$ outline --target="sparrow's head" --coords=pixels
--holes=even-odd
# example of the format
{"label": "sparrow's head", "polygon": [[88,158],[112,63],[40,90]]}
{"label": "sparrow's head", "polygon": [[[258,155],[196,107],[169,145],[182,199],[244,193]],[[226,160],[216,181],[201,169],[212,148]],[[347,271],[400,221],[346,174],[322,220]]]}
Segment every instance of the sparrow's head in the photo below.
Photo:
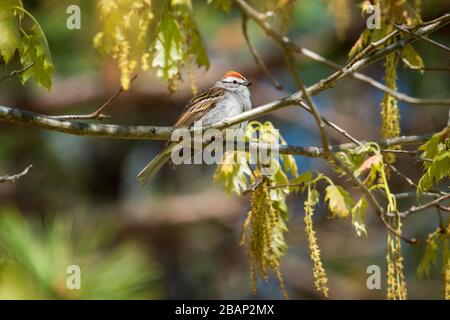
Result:
{"label": "sparrow's head", "polygon": [[248,88],[251,84],[246,78],[239,73],[235,71],[229,71],[224,74],[224,75],[221,80],[218,81],[216,85],[218,86],[237,93],[240,93],[246,96],[249,96],[249,90]]}
{"label": "sparrow's head", "polygon": [[233,84],[235,87],[240,86],[245,86],[247,87],[251,85],[251,82],[250,82],[243,76],[239,73],[235,71],[230,71],[226,72],[221,80],[222,84],[223,83]]}

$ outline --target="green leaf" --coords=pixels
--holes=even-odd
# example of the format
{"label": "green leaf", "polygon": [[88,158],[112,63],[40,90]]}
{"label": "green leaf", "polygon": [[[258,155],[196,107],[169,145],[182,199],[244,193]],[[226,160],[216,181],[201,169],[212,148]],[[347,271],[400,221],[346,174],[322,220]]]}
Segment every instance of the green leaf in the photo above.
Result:
{"label": "green leaf", "polygon": [[335,185],[329,185],[326,189],[325,201],[328,201],[329,207],[333,217],[346,218],[350,213],[352,209],[353,201],[348,192],[344,190],[341,186]]}
{"label": "green leaf", "polygon": [[21,74],[21,80],[23,84],[30,79],[29,78],[33,76],[38,84],[50,90],[52,82],[51,78],[53,71],[53,66],[51,57],[46,40],[39,26],[34,24],[30,31],[30,34],[23,35],[21,45],[19,48],[21,65],[26,66],[33,64],[33,66]]}
{"label": "green leaf", "polygon": [[363,50],[365,46],[369,43],[371,34],[371,30],[367,29],[365,29],[361,34],[351,49],[348,55],[349,59],[350,60],[354,58],[359,52]]}
{"label": "green leaf", "polygon": [[5,63],[8,63],[14,55],[16,51],[20,45],[20,38],[19,19],[14,13],[12,9],[0,8],[0,57],[3,57]]}
{"label": "green leaf", "polygon": [[[53,68],[50,52],[45,36],[39,24],[31,14],[23,8],[21,1],[17,0],[3,0],[0,9],[0,56],[8,63],[18,49],[22,67],[32,66],[19,75],[23,84],[33,76],[38,84],[50,90],[51,86],[51,79]],[[29,28],[22,24],[23,17],[27,17],[31,22],[31,27]]]}
{"label": "green leaf", "polygon": [[368,206],[365,197],[363,196],[353,207],[351,211],[352,215],[352,223],[358,236],[362,236],[363,234],[367,235],[367,233],[365,225],[365,216],[366,210]]}
{"label": "green leaf", "polygon": [[196,57],[195,60],[197,67],[204,67],[208,70],[210,65],[207,52],[200,34],[196,28],[193,32],[192,37],[190,52],[192,54]]}
{"label": "green leaf", "polygon": [[427,190],[431,189],[434,185],[439,183],[442,179],[446,177],[450,177],[450,150],[447,150],[440,153],[434,158],[432,163],[429,166],[425,173],[419,181],[418,188],[417,190],[419,194]]}
{"label": "green leaf", "polygon": [[248,167],[245,154],[244,152],[229,152],[224,157],[224,163],[218,166],[214,178],[214,182],[223,184],[225,190],[228,195],[233,193],[240,194],[248,188],[249,183],[249,178],[252,174],[251,169]]}
{"label": "green leaf", "polygon": [[426,161],[424,163],[425,172],[419,181],[417,191],[418,195],[431,188],[435,184],[439,183],[444,178],[450,176],[450,149],[449,128],[447,127],[440,132],[432,136],[426,143],[419,147],[419,150],[423,151],[421,155],[423,158],[430,159],[432,162]]}
{"label": "green leaf", "polygon": [[[448,138],[449,132],[449,128],[445,128],[440,132],[434,135],[424,144],[417,149],[423,151],[421,155],[422,158],[431,159],[435,158],[438,153],[449,148],[450,139]],[[430,166],[430,162],[424,162],[424,167],[427,168]]]}
{"label": "green leaf", "polygon": [[152,66],[157,69],[156,75],[163,80],[170,80],[180,72],[179,67],[184,56],[183,43],[184,39],[177,22],[168,15],[167,15],[161,22],[158,28],[158,35],[155,44],[155,56],[153,57]]}
{"label": "green leaf", "polygon": [[121,72],[121,84],[127,90],[133,74],[140,68],[144,71],[153,70],[159,79],[167,82],[170,91],[175,91],[181,81],[181,70],[186,66],[194,63],[199,67],[209,68],[209,62],[206,50],[194,18],[194,12],[191,0],[161,0],[157,1],[141,0],[126,1],[118,0],[104,0],[99,3],[99,8],[101,24],[101,29],[94,38],[94,46],[101,52],[111,56],[116,60]]}
{"label": "green leaf", "polygon": [[191,56],[195,58],[195,62],[198,67],[205,67],[207,70],[209,67],[209,62],[207,54],[205,47],[194,18],[194,14],[192,5],[191,0],[172,0],[172,6],[175,16],[178,17],[178,21],[181,21],[181,28],[184,34],[186,40],[187,50],[186,60]]}
{"label": "green leaf", "polygon": [[295,159],[292,155],[288,155],[282,154],[280,156],[282,160],[285,173],[286,172],[290,172],[293,177],[294,175],[294,177],[298,175],[298,168]]}

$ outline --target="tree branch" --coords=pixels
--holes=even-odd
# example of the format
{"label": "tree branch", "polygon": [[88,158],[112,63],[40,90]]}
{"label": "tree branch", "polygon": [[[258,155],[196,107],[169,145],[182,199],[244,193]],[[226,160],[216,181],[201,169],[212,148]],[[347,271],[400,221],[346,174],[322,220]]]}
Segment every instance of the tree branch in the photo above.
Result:
{"label": "tree branch", "polygon": [[[110,124],[98,124],[76,121],[60,121],[44,115],[18,109],[0,106],[0,119],[10,123],[15,124],[54,131],[72,135],[116,139],[139,140],[155,140],[166,141],[170,139],[173,129],[173,127],[116,125]],[[404,136],[376,141],[382,148],[390,147],[398,145],[404,145],[419,144],[429,140],[434,133],[420,135]],[[308,146],[280,145],[280,153],[315,158],[324,156],[323,148],[316,146]],[[335,152],[348,150],[355,147],[360,143],[364,144],[369,141],[359,141],[353,138],[357,142],[347,143],[331,146],[331,150]],[[339,131],[345,131],[334,124],[330,122]],[[222,127],[215,125],[212,127]]]}
{"label": "tree branch", "polygon": [[22,68],[17,70],[13,70],[11,73],[0,77],[0,82],[1,82],[9,78],[11,78],[15,76],[25,72],[29,69],[35,64],[33,63],[31,63]]}
{"label": "tree branch", "polygon": [[162,140],[168,140],[173,129],[169,127],[145,126],[132,126],[105,124],[96,124],[74,121],[62,121],[56,120],[51,117],[17,109],[0,106],[0,119],[10,123],[55,131],[80,136],[88,136],[105,138],[124,139]]}
{"label": "tree branch", "polygon": [[[38,115],[28,112],[4,107],[0,107],[0,118],[9,122],[47,129],[78,135],[85,135],[109,138],[132,139],[167,140],[171,133],[171,128],[152,126],[129,126],[107,125],[90,124],[79,122],[59,121],[46,116]],[[375,61],[383,57],[391,52],[403,47],[408,41],[413,42],[416,38],[397,42],[384,49],[377,51],[373,56],[359,60],[352,65],[350,69],[344,72],[339,71],[325,79],[320,81],[306,89],[311,96],[316,95],[335,85],[335,83],[346,76],[351,74],[355,75],[355,71],[370,64]],[[223,128],[253,119],[288,106],[301,104],[302,97],[302,93],[296,93],[282,99],[273,101],[262,106],[256,107],[237,116],[222,121],[210,127],[219,128]],[[295,51],[306,55],[317,61],[330,65],[335,65],[334,63],[322,57],[311,51],[299,47],[291,43],[289,39],[282,37],[269,28],[265,26],[266,22],[262,20],[255,20],[256,22],[264,24],[266,32],[280,41],[285,42],[295,49]],[[423,34],[431,32],[450,22],[450,13],[441,17],[434,22],[419,29],[415,32]],[[250,7],[254,11],[245,12],[253,19],[260,19],[259,14]],[[244,3],[248,6],[245,1],[239,0],[234,0],[239,3]]]}
{"label": "tree branch", "polygon": [[400,217],[404,218],[410,215],[411,214],[415,213],[428,209],[428,208],[440,205],[440,203],[450,198],[450,193],[448,194],[446,194],[432,201],[420,206],[414,206],[409,209],[409,210],[399,213]]}
{"label": "tree branch", "polygon": [[34,166],[30,165],[27,167],[21,172],[17,174],[13,175],[0,176],[0,183],[6,183],[6,182],[10,183],[14,183],[15,182],[22,177],[28,174],[29,170]]}
{"label": "tree branch", "polygon": [[438,48],[443,50],[447,52],[448,53],[450,53],[450,48],[438,42],[428,38],[425,36],[418,34],[415,32],[410,30],[406,27],[399,25],[394,24],[394,27],[398,30],[409,35],[411,35],[431,44]]}
{"label": "tree branch", "polygon": [[[102,113],[117,97],[125,91],[123,87],[121,85],[120,88],[102,105],[95,111],[90,114],[84,115],[67,115],[53,116],[49,116],[50,118],[63,121],[66,120],[102,120],[106,118],[110,118],[111,117]],[[130,83],[132,83],[137,77],[137,75],[136,75],[131,78]]]}

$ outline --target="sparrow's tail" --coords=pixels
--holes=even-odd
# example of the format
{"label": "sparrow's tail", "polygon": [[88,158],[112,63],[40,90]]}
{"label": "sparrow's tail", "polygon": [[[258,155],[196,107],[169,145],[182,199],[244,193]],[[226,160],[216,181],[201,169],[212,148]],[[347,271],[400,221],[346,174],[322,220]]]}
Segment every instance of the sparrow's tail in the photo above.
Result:
{"label": "sparrow's tail", "polygon": [[170,159],[172,150],[176,144],[171,144],[168,145],[138,174],[137,179],[140,183],[143,188],[154,176],[169,159]]}

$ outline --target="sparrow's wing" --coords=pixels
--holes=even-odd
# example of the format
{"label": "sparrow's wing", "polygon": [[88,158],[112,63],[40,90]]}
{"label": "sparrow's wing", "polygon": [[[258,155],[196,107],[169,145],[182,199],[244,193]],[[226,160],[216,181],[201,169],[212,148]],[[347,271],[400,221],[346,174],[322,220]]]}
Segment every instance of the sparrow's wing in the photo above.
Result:
{"label": "sparrow's wing", "polygon": [[223,99],[225,90],[222,88],[213,87],[208,90],[194,97],[188,102],[184,111],[175,123],[174,126],[176,128],[184,126],[189,126],[193,125],[196,121],[200,120],[203,116],[215,107],[217,103]]}

